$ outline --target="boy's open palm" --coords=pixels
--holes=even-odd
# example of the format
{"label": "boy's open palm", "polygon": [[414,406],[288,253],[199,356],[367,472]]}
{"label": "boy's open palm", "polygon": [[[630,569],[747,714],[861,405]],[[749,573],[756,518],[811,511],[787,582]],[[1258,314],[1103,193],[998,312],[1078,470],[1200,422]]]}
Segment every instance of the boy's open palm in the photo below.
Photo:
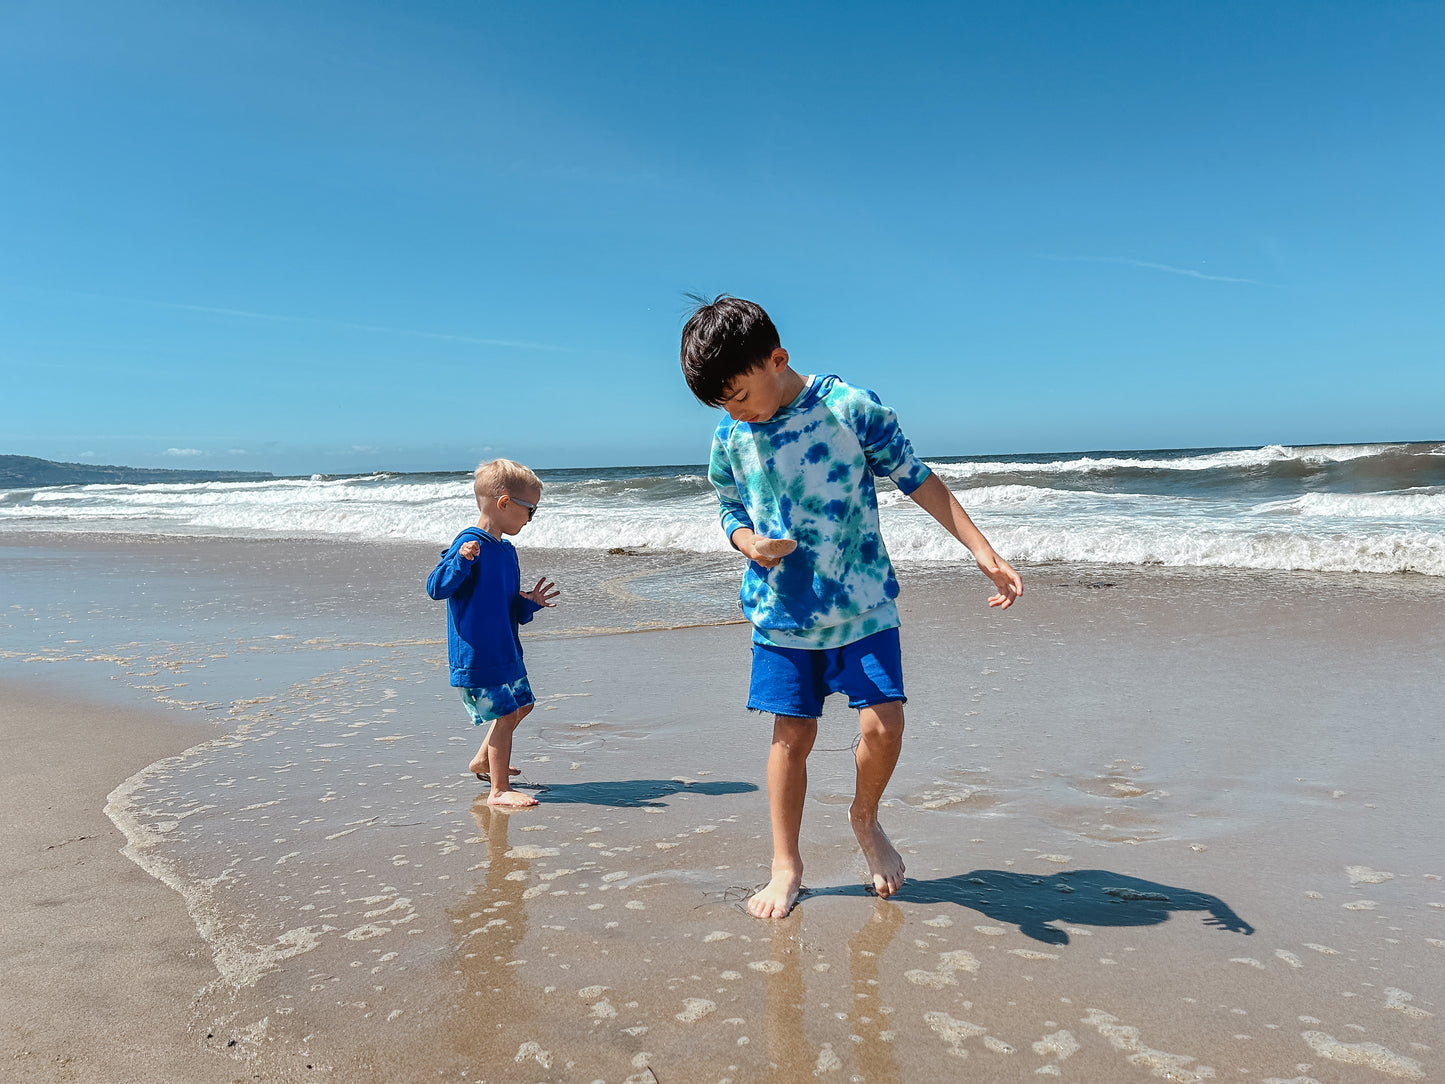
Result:
{"label": "boy's open palm", "polygon": [[521,592],[521,596],[538,605],[551,608],[556,606],[554,600],[560,593],[553,582],[541,578],[531,591]]}

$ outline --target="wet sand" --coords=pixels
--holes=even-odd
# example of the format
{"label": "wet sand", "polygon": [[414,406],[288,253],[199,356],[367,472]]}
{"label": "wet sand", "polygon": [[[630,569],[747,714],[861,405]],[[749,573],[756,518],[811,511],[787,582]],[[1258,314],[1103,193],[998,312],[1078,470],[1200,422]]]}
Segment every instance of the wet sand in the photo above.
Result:
{"label": "wet sand", "polygon": [[[48,927],[55,949],[28,955],[10,999],[33,987],[59,1002],[105,984],[72,963],[83,950],[113,957],[124,1013],[40,1013],[50,1027],[11,1033],[9,1057],[38,1080],[116,1080],[97,1053],[108,1039],[136,1052],[159,1041],[188,1067],[174,1079],[326,1077],[343,1080],[629,1081],[1013,1079],[1349,1082],[1436,1079],[1445,949],[1438,692],[1445,591],[1420,578],[1047,567],[1027,570],[1028,595],[1006,615],[987,611],[977,572],[905,571],[903,605],[909,736],[882,817],[909,866],[909,884],[894,902],[869,898],[847,821],[854,713],[830,704],[813,758],[803,841],[809,890],[788,920],[761,923],[740,908],[747,890],[767,879],[766,720],[744,712],[748,630],[731,619],[727,564],[705,559],[527,553],[523,571],[557,575],[567,603],[537,619],[526,650],[540,706],[519,732],[516,761],[543,804],[531,812],[494,813],[465,766],[479,739],[445,685],[439,608],[419,594],[431,550],[313,543],[119,542],[30,539],[0,557],[11,593],[0,634],[0,678],[44,681],[56,694],[6,694],[3,733],[17,777],[65,778],[84,732],[126,751],[65,805],[6,803],[35,836],[8,859],[33,890],[7,903],[8,954]],[[117,921],[88,931],[44,914],[44,896],[78,892],[41,848],[90,831],[86,863],[125,874],[90,875],[74,904]],[[139,942],[122,920],[135,911],[164,932]],[[47,745],[27,739],[27,725],[57,736]],[[653,624],[705,627],[613,634]]]}

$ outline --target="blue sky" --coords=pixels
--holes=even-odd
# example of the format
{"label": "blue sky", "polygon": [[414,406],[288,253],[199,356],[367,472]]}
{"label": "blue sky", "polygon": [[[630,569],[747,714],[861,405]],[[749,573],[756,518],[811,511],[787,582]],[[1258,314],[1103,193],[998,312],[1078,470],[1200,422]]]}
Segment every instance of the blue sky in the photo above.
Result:
{"label": "blue sky", "polygon": [[800,371],[833,372],[881,392],[923,454],[1445,439],[1445,64],[1445,5],[1429,2],[858,4],[207,2],[9,0],[0,18],[0,453],[145,465],[316,471],[466,469],[490,452],[545,466],[702,461],[715,414],[691,400],[676,368],[685,291],[736,293],[769,308]]}

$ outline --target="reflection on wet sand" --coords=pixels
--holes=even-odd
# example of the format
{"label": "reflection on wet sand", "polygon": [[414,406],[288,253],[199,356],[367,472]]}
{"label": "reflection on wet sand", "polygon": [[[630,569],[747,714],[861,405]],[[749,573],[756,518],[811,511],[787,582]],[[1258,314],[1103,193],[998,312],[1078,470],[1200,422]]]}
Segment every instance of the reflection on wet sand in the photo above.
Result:
{"label": "reflection on wet sand", "polygon": [[530,859],[515,856],[507,837],[511,814],[490,809],[482,795],[470,809],[487,850],[484,878],[447,912],[457,936],[457,972],[461,986],[448,1030],[466,1075],[509,1078],[515,1061],[534,1060],[541,1069],[549,1068],[550,1056],[536,1043],[534,1010],[538,992],[520,980],[517,953],[527,933],[527,916],[523,900]]}
{"label": "reflection on wet sand", "polygon": [[853,999],[851,1019],[858,1071],[869,1084],[900,1084],[901,1079],[894,1056],[892,1021],[892,1007],[883,1004],[880,997],[879,968],[881,958],[904,923],[904,913],[900,906],[890,901],[880,900],[866,921],[848,940],[850,973],[852,977]]}
{"label": "reflection on wet sand", "polygon": [[[810,1079],[849,1067],[852,1079],[881,1084],[898,1084],[902,1079],[895,1060],[891,1023],[892,1007],[884,1004],[879,976],[881,960],[904,923],[904,913],[897,904],[881,900],[847,942],[851,982],[849,1011],[828,1014],[848,1021],[848,1043],[823,1042],[816,1051],[807,1037],[805,1023],[810,996],[805,983],[806,956],[799,935],[801,921],[790,922],[791,934],[780,931],[773,936],[771,959],[766,985],[767,1033],[769,1068],[773,1079],[789,1081]],[[815,1009],[833,1009],[827,987],[827,963],[820,963],[815,969],[818,988],[811,997]],[[836,1035],[836,1025],[827,1031]]]}
{"label": "reflection on wet sand", "polygon": [[[766,982],[766,1009],[769,1067],[778,1080],[806,1080],[813,1073],[814,1062],[804,1030],[805,991],[802,972],[803,961],[798,940],[779,928],[772,936],[771,964]],[[801,924],[796,920],[784,920],[795,934]]]}

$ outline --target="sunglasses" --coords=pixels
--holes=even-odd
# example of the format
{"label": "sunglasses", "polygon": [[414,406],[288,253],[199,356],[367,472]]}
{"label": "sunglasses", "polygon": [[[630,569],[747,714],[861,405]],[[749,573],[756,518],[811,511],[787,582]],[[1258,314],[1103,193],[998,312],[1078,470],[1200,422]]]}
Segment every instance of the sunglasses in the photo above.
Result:
{"label": "sunglasses", "polygon": [[509,494],[505,495],[514,503],[528,510],[528,514],[527,521],[530,522],[534,516],[537,508],[537,504],[523,501]]}

